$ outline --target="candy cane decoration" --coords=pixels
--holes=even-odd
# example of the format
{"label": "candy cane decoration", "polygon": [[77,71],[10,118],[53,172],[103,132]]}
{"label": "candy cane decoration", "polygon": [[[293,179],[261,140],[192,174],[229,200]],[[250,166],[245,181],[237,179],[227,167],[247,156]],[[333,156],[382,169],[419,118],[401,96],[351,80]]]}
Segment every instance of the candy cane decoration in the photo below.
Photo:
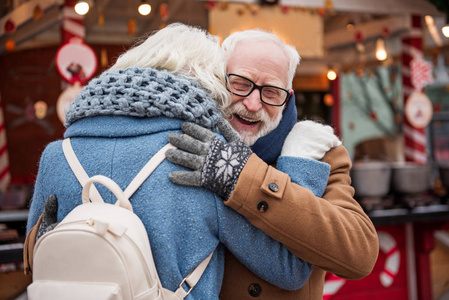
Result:
{"label": "candy cane decoration", "polygon": [[395,239],[389,234],[385,232],[378,232],[379,244],[380,250],[384,252],[386,256],[386,260],[383,271],[380,274],[380,280],[381,284],[385,287],[389,287],[393,283],[394,279],[397,274],[399,269],[400,257],[400,253]]}
{"label": "candy cane decoration", "polygon": [[346,282],[346,280],[339,277],[333,274],[331,274],[326,280],[324,284],[323,299],[324,300],[330,300],[341,288]]}
{"label": "candy cane decoration", "polygon": [[[379,231],[378,234],[380,251],[384,252],[386,259],[383,270],[380,273],[379,278],[381,283],[383,287],[387,288],[391,286],[399,270],[400,262],[400,252],[395,239],[388,232]],[[335,294],[340,290],[347,281],[333,274],[329,274],[331,275],[325,280],[324,287],[323,296],[323,300],[328,300],[332,299]]]}
{"label": "candy cane decoration", "polygon": [[[417,82],[412,80],[411,75],[411,64],[414,58],[419,58],[423,56],[422,47],[422,33],[421,16],[412,16],[411,20],[412,26],[411,30],[402,39],[402,74],[403,84],[404,108],[410,96],[416,89],[420,89],[423,87],[417,87],[412,84]],[[404,118],[403,129],[405,143],[404,148],[405,160],[423,164],[427,163],[426,148],[426,139],[425,128],[414,128],[406,118]]]}

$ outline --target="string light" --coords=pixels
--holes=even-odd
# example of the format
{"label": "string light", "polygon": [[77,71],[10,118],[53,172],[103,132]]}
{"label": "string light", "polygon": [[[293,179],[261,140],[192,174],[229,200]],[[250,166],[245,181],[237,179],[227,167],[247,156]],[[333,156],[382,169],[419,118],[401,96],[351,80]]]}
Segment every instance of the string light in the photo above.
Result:
{"label": "string light", "polygon": [[86,15],[89,10],[89,4],[85,1],[77,1],[74,8],[75,12],[80,15]]}
{"label": "string light", "polygon": [[138,10],[138,11],[141,15],[145,16],[149,14],[150,14],[151,10],[151,6],[144,0],[141,1],[143,2],[139,5]]}
{"label": "string light", "polygon": [[337,78],[337,74],[335,70],[331,68],[329,68],[327,72],[327,78],[332,81],[336,79]]}
{"label": "string light", "polygon": [[386,51],[384,39],[380,38],[378,38],[376,42],[376,51],[375,55],[378,61],[383,61],[387,59],[387,53]]}

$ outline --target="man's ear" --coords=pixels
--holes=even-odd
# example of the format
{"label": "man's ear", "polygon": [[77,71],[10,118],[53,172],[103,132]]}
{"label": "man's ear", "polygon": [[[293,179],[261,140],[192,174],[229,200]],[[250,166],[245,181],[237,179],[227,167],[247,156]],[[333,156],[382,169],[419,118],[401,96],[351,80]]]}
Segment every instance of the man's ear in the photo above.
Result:
{"label": "man's ear", "polygon": [[288,104],[288,103],[290,100],[294,92],[294,91],[292,88],[289,93],[289,96],[284,106],[283,110],[284,112],[286,108]]}

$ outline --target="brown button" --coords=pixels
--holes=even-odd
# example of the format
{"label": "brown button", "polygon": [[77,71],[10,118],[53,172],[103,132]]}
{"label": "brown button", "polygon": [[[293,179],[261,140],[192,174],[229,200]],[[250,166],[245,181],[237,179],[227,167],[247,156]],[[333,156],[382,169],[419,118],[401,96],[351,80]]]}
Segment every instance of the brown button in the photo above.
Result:
{"label": "brown button", "polygon": [[257,209],[260,210],[258,211],[263,213],[266,212],[268,209],[268,203],[265,201],[261,201],[257,204]]}
{"label": "brown button", "polygon": [[255,283],[254,283],[250,285],[248,289],[249,294],[253,297],[257,297],[261,294],[262,290],[261,286],[259,284]]}
{"label": "brown button", "polygon": [[277,184],[275,183],[270,183],[269,186],[268,186],[271,191],[276,192],[280,189],[279,188]]}

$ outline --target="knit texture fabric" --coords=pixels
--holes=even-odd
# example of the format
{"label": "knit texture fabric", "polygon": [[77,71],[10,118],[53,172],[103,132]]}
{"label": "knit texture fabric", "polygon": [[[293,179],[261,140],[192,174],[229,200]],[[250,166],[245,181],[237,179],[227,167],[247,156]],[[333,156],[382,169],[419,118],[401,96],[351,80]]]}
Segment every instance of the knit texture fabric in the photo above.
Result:
{"label": "knit texture fabric", "polygon": [[264,136],[259,138],[253,146],[251,146],[252,151],[268,164],[272,164],[276,161],[279,156],[281,152],[284,141],[290,131],[297,122],[297,111],[295,103],[295,98],[294,93],[290,98],[284,111],[283,116],[280,123],[277,128],[268,134]]}
{"label": "knit texture fabric", "polygon": [[211,143],[208,153],[206,157],[201,176],[201,185],[217,193],[226,200],[229,199],[235,187],[241,172],[252,152],[248,146],[242,141],[236,141],[229,143],[225,143],[218,138],[214,138]]}
{"label": "knit texture fabric", "polygon": [[216,131],[216,124],[221,115],[218,110],[218,105],[199,84],[181,75],[176,75],[166,70],[158,70],[150,68],[143,68],[131,67],[131,68],[105,72],[98,77],[92,80],[88,84],[71,104],[66,114],[66,120],[65,124],[66,128],[79,119],[99,115],[114,115],[138,117],[152,117],[163,116],[190,121]]}

